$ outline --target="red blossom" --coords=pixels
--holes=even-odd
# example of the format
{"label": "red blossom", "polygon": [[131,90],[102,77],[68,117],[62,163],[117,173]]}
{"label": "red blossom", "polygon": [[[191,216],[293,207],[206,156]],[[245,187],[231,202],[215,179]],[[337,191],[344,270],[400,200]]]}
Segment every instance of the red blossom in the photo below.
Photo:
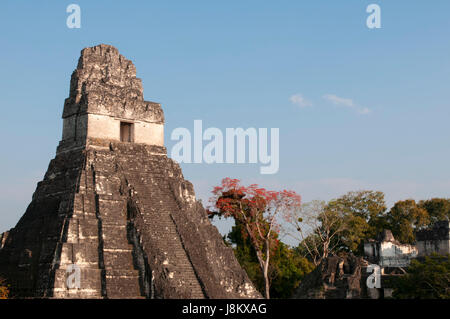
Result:
{"label": "red blossom", "polygon": [[241,185],[239,179],[224,178],[220,186],[215,186],[212,192],[213,196],[210,200],[213,206],[208,212],[209,216],[219,215],[217,216],[232,217],[238,222],[245,226],[245,235],[250,237],[254,245],[262,248],[267,242],[267,240],[272,241],[270,245],[272,250],[277,247],[279,242],[277,238],[280,228],[275,219],[275,215],[283,210],[285,214],[300,207],[301,203],[301,197],[296,192],[287,190],[277,191],[270,191],[255,184],[246,187]]}

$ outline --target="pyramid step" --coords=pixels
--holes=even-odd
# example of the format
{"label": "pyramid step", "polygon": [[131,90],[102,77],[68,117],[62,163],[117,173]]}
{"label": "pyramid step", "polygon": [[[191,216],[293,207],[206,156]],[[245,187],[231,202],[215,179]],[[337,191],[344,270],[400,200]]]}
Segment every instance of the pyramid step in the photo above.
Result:
{"label": "pyramid step", "polygon": [[127,226],[125,225],[103,224],[102,227],[103,249],[130,249],[131,246],[128,241],[127,234]]}
{"label": "pyramid step", "polygon": [[55,297],[57,297],[65,294],[73,296],[77,294],[89,292],[87,298],[95,296],[100,296],[101,292],[101,269],[79,267],[79,281],[77,277],[77,274],[74,268],[62,268],[56,269],[55,274],[55,280],[54,289]]}
{"label": "pyramid step", "polygon": [[74,264],[81,267],[82,266],[94,267],[98,266],[99,262],[98,253],[98,242],[88,241],[90,242],[78,243],[63,243],[62,246],[60,260],[60,265],[67,265]]}
{"label": "pyramid step", "polygon": [[134,269],[133,259],[132,254],[132,249],[127,250],[115,249],[104,249],[103,253],[103,257],[105,269]]}
{"label": "pyramid step", "polygon": [[107,297],[112,299],[123,298],[135,298],[142,297],[141,294],[139,282],[139,276],[110,276],[106,275],[106,291]]}
{"label": "pyramid step", "polygon": [[105,199],[105,197],[100,196],[98,202],[99,217],[101,218],[103,224],[112,223],[118,223],[125,224],[127,223],[126,208],[126,202],[122,200],[115,200]]}

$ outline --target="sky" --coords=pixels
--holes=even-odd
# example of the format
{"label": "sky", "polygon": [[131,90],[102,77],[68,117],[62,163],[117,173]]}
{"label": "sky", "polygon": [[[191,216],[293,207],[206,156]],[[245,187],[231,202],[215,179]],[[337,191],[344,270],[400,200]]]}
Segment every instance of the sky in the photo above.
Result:
{"label": "sky", "polygon": [[[211,189],[225,177],[239,178],[246,185],[254,183],[272,190],[292,189],[301,195],[304,202],[316,199],[329,200],[349,192],[366,189],[384,191],[389,207],[398,200],[449,197],[450,183],[450,99],[450,2],[446,0],[346,1],[233,1],[22,1],[2,0],[0,4],[0,103],[2,118],[0,133],[3,138],[0,161],[0,232],[15,226],[30,202],[37,183],[43,176],[61,138],[63,104],[69,93],[70,75],[75,68],[81,49],[102,43],[114,45],[122,55],[133,61],[143,82],[145,100],[161,102],[165,115],[165,142],[169,153],[176,142],[170,139],[172,130],[181,127],[193,130],[194,120],[202,120],[203,127],[230,128],[279,128],[280,164],[277,174],[260,175],[260,164],[181,164],[185,178],[193,183],[198,198],[207,204]],[[66,7],[74,2],[81,8],[81,28],[68,28]],[[381,28],[368,29],[366,7],[374,3],[381,8]],[[226,234],[231,222],[215,221],[220,231]]]}

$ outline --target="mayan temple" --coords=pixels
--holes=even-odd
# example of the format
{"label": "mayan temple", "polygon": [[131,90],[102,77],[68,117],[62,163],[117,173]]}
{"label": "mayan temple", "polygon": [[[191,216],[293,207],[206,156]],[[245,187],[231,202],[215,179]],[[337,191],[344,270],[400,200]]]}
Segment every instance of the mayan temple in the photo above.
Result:
{"label": "mayan temple", "polygon": [[[37,186],[26,212],[14,228],[0,236],[0,276],[9,280],[13,297],[62,298],[259,298],[260,296],[235,258],[232,250],[224,244],[219,232],[210,222],[202,205],[196,200],[193,185],[184,179],[179,165],[169,158],[164,143],[164,115],[159,103],[144,101],[141,79],[136,78],[136,69],[132,62],[120,55],[117,49],[108,45],[99,45],[82,50],[78,65],[71,78],[70,93],[64,104],[62,139],[43,179]],[[70,286],[68,277],[78,273],[74,270],[79,269],[79,285]]]}

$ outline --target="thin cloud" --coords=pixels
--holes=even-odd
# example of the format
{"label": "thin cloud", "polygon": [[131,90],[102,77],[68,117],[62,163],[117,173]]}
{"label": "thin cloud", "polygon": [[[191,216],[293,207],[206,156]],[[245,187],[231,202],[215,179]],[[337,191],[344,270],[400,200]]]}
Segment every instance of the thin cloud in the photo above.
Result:
{"label": "thin cloud", "polygon": [[365,114],[369,114],[371,111],[369,108],[360,106],[353,101],[352,99],[348,98],[339,97],[339,96],[332,94],[326,94],[322,97],[326,100],[337,106],[342,106],[350,108],[356,111],[357,113],[365,115]]}
{"label": "thin cloud", "polygon": [[290,99],[291,103],[300,107],[301,108],[309,107],[313,106],[312,102],[304,98],[305,97],[301,94],[299,93],[291,96]]}
{"label": "thin cloud", "polygon": [[341,105],[349,107],[355,107],[355,104],[352,99],[345,98],[339,97],[333,94],[326,94],[322,97],[325,99],[331,102],[336,105]]}

